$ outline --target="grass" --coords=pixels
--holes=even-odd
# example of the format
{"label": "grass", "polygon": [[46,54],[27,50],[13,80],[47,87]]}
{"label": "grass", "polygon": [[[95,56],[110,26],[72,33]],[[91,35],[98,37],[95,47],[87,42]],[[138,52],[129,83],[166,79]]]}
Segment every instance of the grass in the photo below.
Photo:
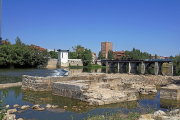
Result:
{"label": "grass", "polygon": [[[94,64],[92,65],[90,67],[95,68],[106,68],[106,66],[103,66]],[[84,66],[84,67],[88,67],[90,66]]]}

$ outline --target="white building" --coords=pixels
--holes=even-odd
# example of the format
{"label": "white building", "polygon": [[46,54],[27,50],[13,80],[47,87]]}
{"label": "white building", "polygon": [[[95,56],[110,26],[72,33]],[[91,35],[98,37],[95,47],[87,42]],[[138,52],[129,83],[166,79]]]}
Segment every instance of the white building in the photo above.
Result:
{"label": "white building", "polygon": [[58,52],[58,56],[59,66],[62,67],[68,67],[69,66],[68,59],[68,54],[69,50],[63,50],[59,49],[57,50]]}
{"label": "white building", "polygon": [[68,54],[69,50],[63,50],[59,49],[57,50],[58,52],[58,63],[59,67],[68,67],[69,65],[72,66],[83,66],[83,61],[80,59],[68,59]]}

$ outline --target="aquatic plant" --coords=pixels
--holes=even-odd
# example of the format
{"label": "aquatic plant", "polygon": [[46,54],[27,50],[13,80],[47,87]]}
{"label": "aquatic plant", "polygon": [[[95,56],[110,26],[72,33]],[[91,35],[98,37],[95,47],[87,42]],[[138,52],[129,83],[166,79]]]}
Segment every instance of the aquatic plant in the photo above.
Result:
{"label": "aquatic plant", "polygon": [[[7,93],[6,89],[5,91],[4,89],[2,96],[1,96],[0,97],[0,120],[2,120],[5,116],[8,108],[7,108],[5,103],[4,102],[4,98],[6,97]],[[1,94],[0,92],[0,96]]]}

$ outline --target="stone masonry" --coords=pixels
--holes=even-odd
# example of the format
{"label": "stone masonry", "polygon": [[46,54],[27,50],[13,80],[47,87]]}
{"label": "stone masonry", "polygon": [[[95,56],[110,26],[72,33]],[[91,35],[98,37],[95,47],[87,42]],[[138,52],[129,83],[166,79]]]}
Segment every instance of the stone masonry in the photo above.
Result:
{"label": "stone masonry", "polygon": [[65,77],[42,77],[30,76],[24,75],[22,78],[22,90],[39,91],[52,91],[53,94],[56,95],[72,98],[77,99],[88,102],[91,105],[101,105],[120,102],[129,101],[133,101],[138,99],[139,94],[157,94],[156,85],[168,85],[174,83],[178,83],[179,76],[169,77],[170,76],[165,76],[157,75],[159,76],[147,75],[137,75],[121,74],[117,74],[95,73],[78,73],[77,75],[73,75]]}
{"label": "stone masonry", "polygon": [[77,80],[81,79],[86,80],[99,80],[105,77],[107,75],[103,73],[95,73],[93,74],[87,74],[86,76],[86,74],[79,76],[73,76],[61,77],[63,76],[55,77],[43,77],[31,76],[23,75],[22,78],[22,85],[21,89],[23,90],[38,91],[52,91],[52,84],[55,82],[66,81],[73,80]]}

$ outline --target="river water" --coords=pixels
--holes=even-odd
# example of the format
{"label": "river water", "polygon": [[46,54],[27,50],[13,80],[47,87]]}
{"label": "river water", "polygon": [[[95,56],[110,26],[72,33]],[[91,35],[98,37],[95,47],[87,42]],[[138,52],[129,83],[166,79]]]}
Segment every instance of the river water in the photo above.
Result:
{"label": "river water", "polygon": [[[148,109],[154,109],[166,111],[169,108],[175,108],[180,106],[179,102],[175,101],[169,101],[161,100],[159,91],[158,92],[157,94],[153,95],[141,95],[139,99],[136,101],[112,104],[103,106],[88,106],[88,104],[79,100],[52,95],[51,92],[41,92],[23,91],[22,92],[21,87],[14,87],[6,89],[8,94],[7,95],[5,99],[5,103],[10,105],[10,109],[13,108],[14,103],[15,104],[19,104],[20,106],[25,105],[30,105],[31,107],[35,104],[39,104],[43,107],[44,107],[48,104],[58,105],[60,107],[57,109],[44,109],[46,110],[39,112],[41,111],[32,110],[31,108],[28,110],[23,111],[20,113],[14,113],[16,114],[16,118],[34,119],[43,120],[70,120],[71,116],[73,116],[73,120],[80,120],[84,118],[88,118],[89,114],[90,115],[102,114],[120,112],[127,114],[126,113],[133,110],[139,112],[143,112]],[[16,82],[21,81],[21,79],[22,75],[43,76],[59,76],[64,74],[64,71],[61,69],[0,69],[0,82],[3,83]],[[72,74],[82,72],[106,72],[106,69],[94,69],[83,68],[79,69],[69,69],[71,75]],[[112,69],[108,71],[110,73],[118,71],[116,69]],[[76,107],[81,109],[82,110],[76,111],[73,107],[73,106],[77,106]],[[166,69],[161,73],[165,74],[168,73]],[[64,111],[64,106],[68,106],[69,107],[65,110]],[[0,90],[0,91],[2,97],[2,91],[4,90]],[[18,111],[20,110],[18,107]],[[159,86],[158,89],[159,90]]]}

